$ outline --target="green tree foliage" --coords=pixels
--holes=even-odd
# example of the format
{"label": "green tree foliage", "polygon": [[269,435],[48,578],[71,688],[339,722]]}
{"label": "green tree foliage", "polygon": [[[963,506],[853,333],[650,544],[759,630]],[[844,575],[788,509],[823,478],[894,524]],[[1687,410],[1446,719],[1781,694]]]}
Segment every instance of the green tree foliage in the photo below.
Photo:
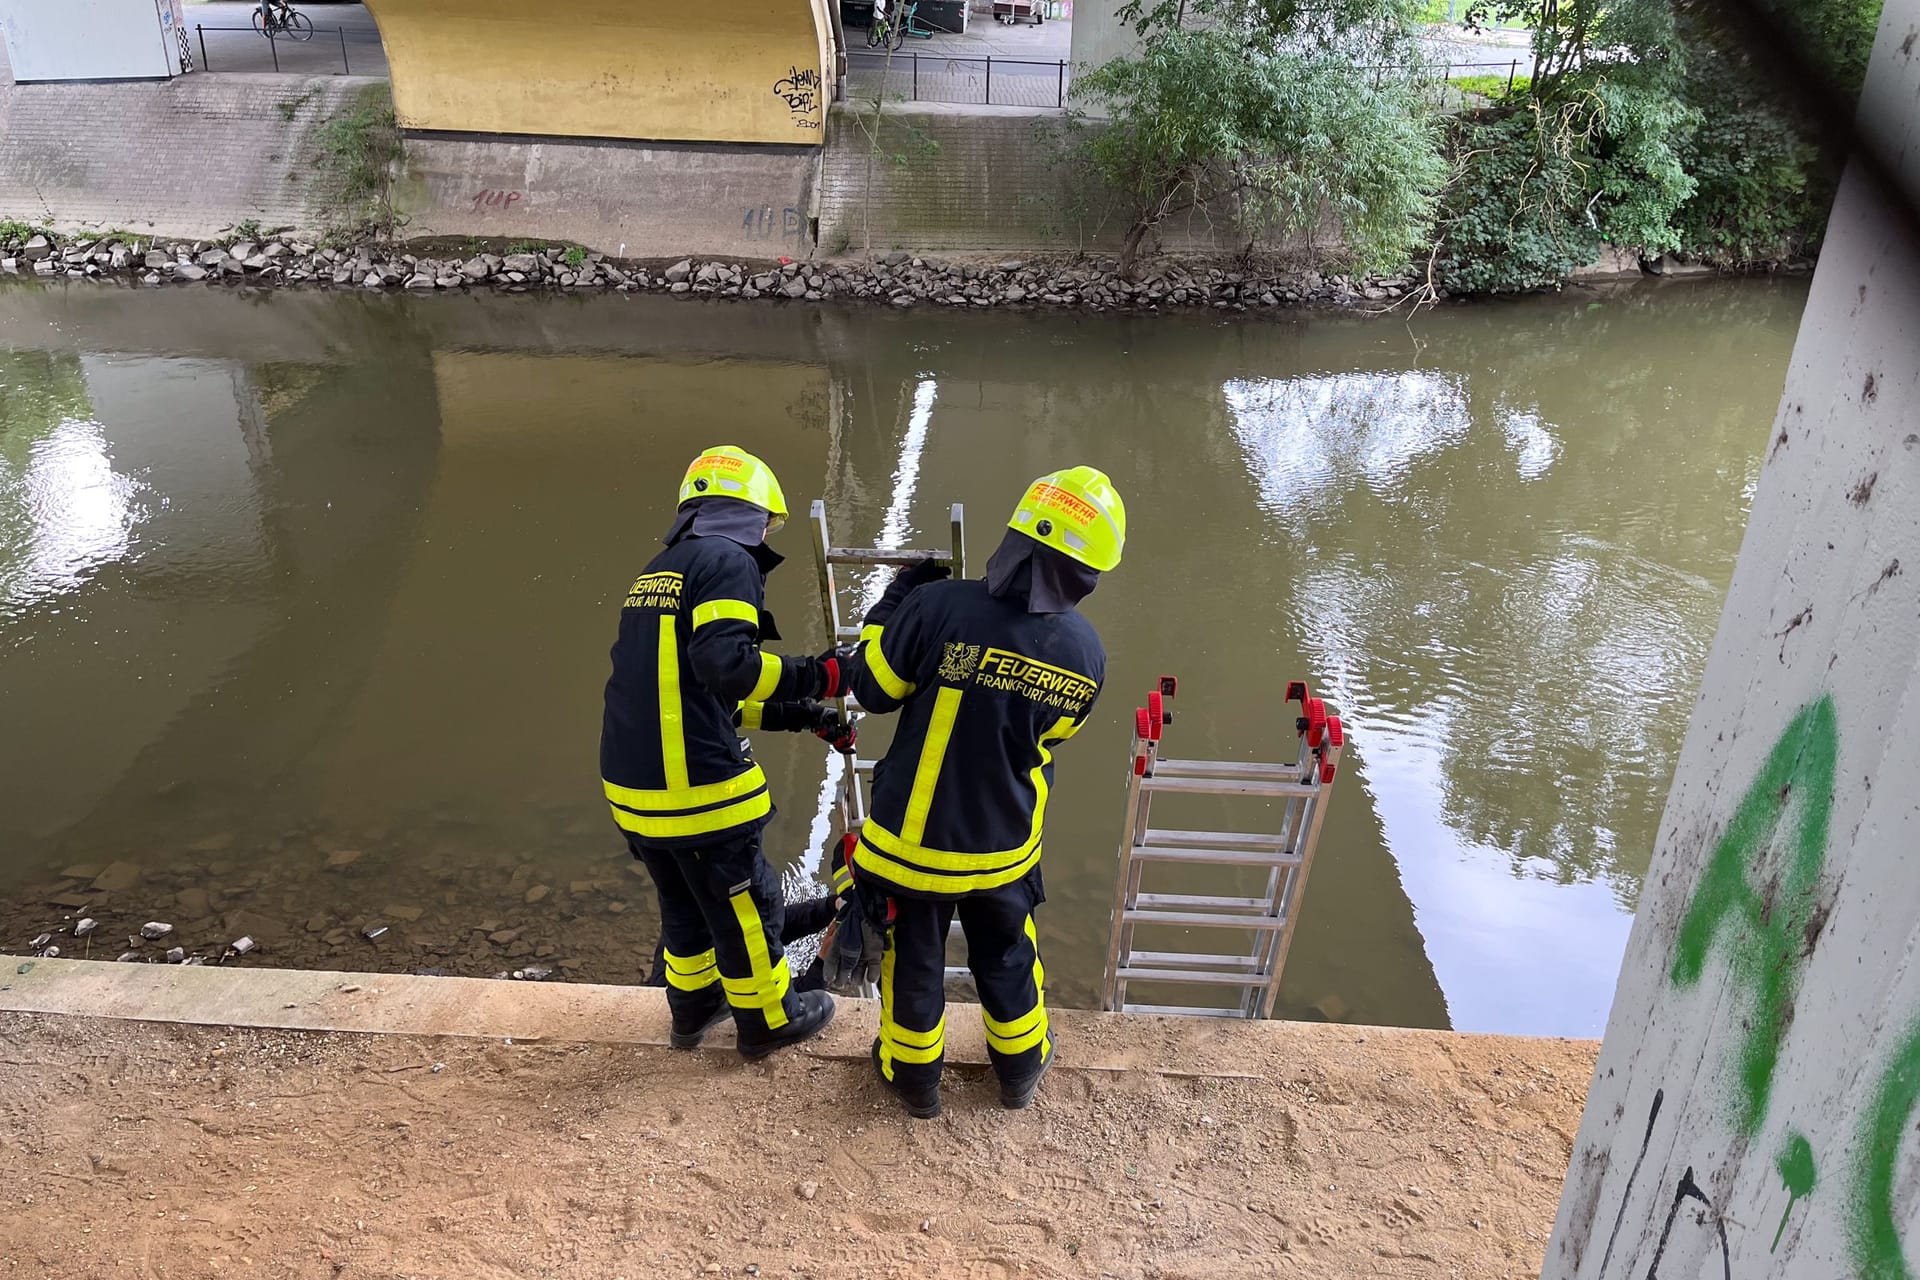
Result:
{"label": "green tree foliage", "polygon": [[1122,10],[1142,37],[1141,49],[1076,78],[1074,96],[1103,104],[1112,117],[1106,128],[1087,131],[1087,157],[1125,204],[1129,220],[1120,267],[1130,272],[1149,235],[1169,219],[1188,212],[1233,218],[1250,243],[1265,232],[1309,233],[1330,221],[1338,225],[1344,249],[1359,266],[1401,263],[1428,232],[1435,194],[1446,176],[1435,129],[1407,74],[1369,75],[1358,68],[1412,65],[1411,13],[1405,0],[1341,0],[1309,6],[1293,0],[1167,0],[1148,11],[1138,2]]}
{"label": "green tree foliage", "polygon": [[1527,93],[1454,122],[1450,138],[1456,169],[1443,208],[1435,262],[1450,288],[1466,292],[1521,290],[1557,283],[1573,268],[1593,259],[1604,241],[1656,254],[1685,247],[1677,216],[1698,185],[1685,164],[1685,150],[1700,123],[1699,112],[1680,94],[1687,64],[1669,0],[1481,0],[1469,9],[1470,22],[1519,21],[1534,26],[1534,73]]}
{"label": "green tree foliage", "polygon": [[[1680,32],[1691,54],[1682,93],[1704,122],[1683,149],[1686,168],[1696,179],[1697,191],[1679,213],[1679,230],[1689,251],[1727,265],[1810,254],[1817,248],[1838,178],[1840,157],[1832,145],[1823,145],[1812,122],[1751,58],[1747,47],[1708,11],[1685,9],[1679,17]],[[1880,0],[1803,0],[1791,7],[1763,1],[1756,10],[1804,60],[1816,90],[1850,105],[1862,83],[1879,18]]]}
{"label": "green tree foliage", "polygon": [[1839,157],[1821,141],[1784,86],[1750,63],[1747,41],[1783,36],[1824,90],[1849,104],[1860,88],[1881,0],[1808,0],[1789,9],[1779,0],[1760,0],[1754,15],[1734,15],[1722,4],[1676,4],[1676,0],[1479,0],[1469,8],[1469,22],[1521,22],[1535,28],[1534,74],[1527,93],[1455,120],[1448,135],[1456,173],[1443,202],[1436,260],[1448,286],[1463,292],[1493,292],[1549,286],[1594,257],[1603,241],[1651,255],[1675,251],[1729,265],[1795,256],[1816,248],[1837,179]]}

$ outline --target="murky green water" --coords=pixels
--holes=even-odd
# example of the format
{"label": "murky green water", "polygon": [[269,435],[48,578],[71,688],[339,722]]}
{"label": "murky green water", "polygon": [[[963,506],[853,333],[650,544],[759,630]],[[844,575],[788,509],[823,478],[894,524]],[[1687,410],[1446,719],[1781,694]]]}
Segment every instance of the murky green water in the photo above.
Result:
{"label": "murky green water", "polygon": [[[268,944],[256,962],[493,972],[538,958],[581,978],[629,982],[645,968],[654,909],[597,797],[598,703],[620,595],[667,522],[680,469],[700,446],[733,440],[767,456],[795,501],[827,496],[843,539],[942,537],[949,502],[968,504],[978,565],[1026,478],[1081,460],[1109,469],[1130,504],[1129,557],[1086,606],[1113,654],[1097,722],[1063,753],[1047,853],[1049,978],[1065,1003],[1095,998],[1111,900],[1130,709],[1164,670],[1184,681],[1169,754],[1270,759],[1292,751],[1284,682],[1304,676],[1338,703],[1354,733],[1288,970],[1282,1012],[1360,1021],[1597,1035],[1692,696],[1729,577],[1805,288],[1747,281],[1444,310],[1414,320],[992,316],[681,304],[662,299],[411,298],[15,288],[0,292],[0,944],[17,949],[85,904],[109,957],[144,919],[175,921],[189,947],[247,930]],[[812,872],[825,844],[819,743],[760,742],[781,808],[769,853]],[[823,643],[804,525],[795,523],[769,597],[794,648]],[[116,864],[103,891],[59,873]],[[392,926],[376,945],[357,936],[374,919]]]}

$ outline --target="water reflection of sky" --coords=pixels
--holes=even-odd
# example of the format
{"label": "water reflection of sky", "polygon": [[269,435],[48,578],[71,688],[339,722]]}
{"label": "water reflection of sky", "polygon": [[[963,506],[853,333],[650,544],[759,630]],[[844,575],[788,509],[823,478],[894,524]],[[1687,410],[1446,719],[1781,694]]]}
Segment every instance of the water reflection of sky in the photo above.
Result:
{"label": "water reflection of sky", "polygon": [[10,613],[34,601],[76,587],[92,569],[125,554],[138,513],[136,480],[115,471],[102,426],[96,422],[70,418],[46,424],[0,422],[0,435],[33,432],[38,437],[19,447],[0,450],[0,577],[0,604]]}
{"label": "water reflection of sky", "polygon": [[1297,508],[1303,498],[1331,499],[1344,480],[1358,479],[1377,492],[1390,490],[1403,481],[1410,463],[1466,431],[1470,416],[1457,382],[1432,372],[1358,373],[1291,379],[1233,380],[1222,388],[1242,445],[1270,510],[1279,505]]}
{"label": "water reflection of sky", "polygon": [[[1703,627],[1699,599],[1719,604],[1713,585],[1557,520],[1552,496],[1515,510],[1516,496],[1553,476],[1568,445],[1537,410],[1488,398],[1476,419],[1467,375],[1416,370],[1231,381],[1222,388],[1240,448],[1286,560],[1292,610],[1322,685],[1354,730],[1362,771],[1456,1028],[1597,1036],[1603,1029],[1638,887],[1608,872],[1621,836],[1608,807],[1621,797],[1665,789],[1664,763],[1638,718],[1689,693],[1711,625]],[[1480,546],[1453,537],[1436,547],[1432,531],[1481,524]],[[1596,761],[1597,770],[1569,769],[1568,760]]]}

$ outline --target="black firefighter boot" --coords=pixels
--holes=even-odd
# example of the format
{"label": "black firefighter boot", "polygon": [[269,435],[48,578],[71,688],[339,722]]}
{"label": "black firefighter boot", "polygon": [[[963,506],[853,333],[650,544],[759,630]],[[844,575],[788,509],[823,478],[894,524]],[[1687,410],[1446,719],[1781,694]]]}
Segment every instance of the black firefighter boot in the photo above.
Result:
{"label": "black firefighter boot", "polygon": [[1030,1105],[1040,1083],[1054,1060],[1054,1050],[1049,1047],[1037,1069],[1030,1074],[1013,1080],[1002,1080],[1000,1086],[1000,1100],[1003,1108],[1015,1110],[1024,1109]]}
{"label": "black firefighter boot", "polygon": [[719,983],[715,982],[706,991],[679,1002],[669,999],[672,1016],[672,1027],[669,1042],[672,1048],[680,1050],[693,1050],[699,1047],[707,1031],[730,1016],[730,1010]]}
{"label": "black firefighter boot", "polygon": [[922,1089],[910,1089],[903,1086],[902,1082],[887,1078],[880,1064],[880,1043],[877,1038],[870,1048],[870,1058],[881,1081],[903,1104],[912,1119],[937,1119],[942,1113],[942,1105],[938,1083]]}
{"label": "black firefighter boot", "polygon": [[739,1036],[737,1046],[741,1055],[748,1060],[760,1059],[784,1047],[801,1043],[818,1035],[832,1022],[835,1008],[832,996],[824,991],[791,992],[786,1025],[777,1029],[750,1037],[744,1033]]}

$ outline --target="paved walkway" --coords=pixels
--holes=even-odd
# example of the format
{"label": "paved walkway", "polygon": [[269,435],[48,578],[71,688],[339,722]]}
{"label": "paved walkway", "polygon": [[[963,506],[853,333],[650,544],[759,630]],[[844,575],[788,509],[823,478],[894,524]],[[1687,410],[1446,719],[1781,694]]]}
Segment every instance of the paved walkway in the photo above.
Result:
{"label": "paved walkway", "polygon": [[248,0],[223,0],[184,6],[186,30],[193,39],[193,55],[203,69],[218,72],[275,72],[298,74],[347,74],[386,77],[391,73],[374,19],[364,5],[300,1],[294,7],[313,21],[314,36],[305,42],[282,38],[270,42],[252,29],[251,20],[255,5]]}

